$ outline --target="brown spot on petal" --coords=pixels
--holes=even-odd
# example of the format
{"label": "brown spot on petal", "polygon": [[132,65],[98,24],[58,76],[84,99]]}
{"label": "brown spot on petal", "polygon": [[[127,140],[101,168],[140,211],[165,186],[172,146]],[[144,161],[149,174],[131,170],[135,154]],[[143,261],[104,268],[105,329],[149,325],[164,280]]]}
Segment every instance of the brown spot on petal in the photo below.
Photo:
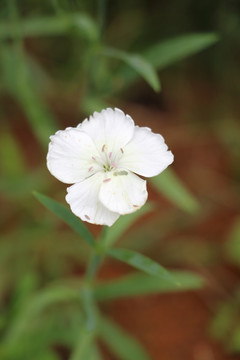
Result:
{"label": "brown spot on petal", "polygon": [[133,205],[134,208],[139,208],[139,206],[137,205]]}
{"label": "brown spot on petal", "polygon": [[87,220],[90,220],[90,217],[88,215],[84,215]]}
{"label": "brown spot on petal", "polygon": [[124,152],[122,148],[120,148],[121,153],[123,154]]}

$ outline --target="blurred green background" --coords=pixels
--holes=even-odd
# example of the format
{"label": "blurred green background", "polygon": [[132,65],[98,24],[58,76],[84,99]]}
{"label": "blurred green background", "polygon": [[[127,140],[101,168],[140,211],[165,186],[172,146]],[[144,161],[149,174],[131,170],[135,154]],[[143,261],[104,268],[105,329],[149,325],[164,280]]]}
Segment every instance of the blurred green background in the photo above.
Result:
{"label": "blurred green background", "polygon": [[[66,291],[65,284],[79,285],[89,251],[86,245],[63,223],[39,204],[33,196],[31,191],[36,190],[64,203],[65,186],[51,177],[47,170],[45,161],[49,136],[59,129],[76,125],[93,112],[109,106],[118,107],[131,115],[137,124],[151,127],[154,131],[162,133],[175,156],[175,161],[171,169],[149,182],[149,196],[152,204],[140,220],[134,218],[122,227],[119,243],[145,253],[168,268],[193,271],[205,277],[206,285],[202,290],[193,291],[198,285],[192,280],[185,285],[187,292],[163,294],[169,289],[154,289],[156,294],[138,298],[138,290],[129,298],[102,304],[102,312],[108,315],[134,336],[147,349],[151,359],[188,360],[237,359],[240,351],[240,315],[239,311],[240,261],[239,169],[240,151],[239,99],[240,75],[240,3],[236,1],[147,1],[25,0],[0,0],[0,90],[1,94],[0,171],[1,240],[0,245],[0,360],[35,360],[75,359],[71,354],[77,341],[83,320],[82,312],[75,293]],[[124,335],[114,331],[109,322],[103,325],[103,337],[88,359],[114,359],[137,360],[130,345],[128,356],[108,341],[110,335],[118,342],[125,344]],[[99,274],[99,282],[113,281],[129,274],[130,269],[108,259]],[[123,297],[124,293],[115,289],[105,298]],[[98,294],[100,300],[104,298],[105,284]],[[91,225],[92,234],[98,235],[100,230]]]}

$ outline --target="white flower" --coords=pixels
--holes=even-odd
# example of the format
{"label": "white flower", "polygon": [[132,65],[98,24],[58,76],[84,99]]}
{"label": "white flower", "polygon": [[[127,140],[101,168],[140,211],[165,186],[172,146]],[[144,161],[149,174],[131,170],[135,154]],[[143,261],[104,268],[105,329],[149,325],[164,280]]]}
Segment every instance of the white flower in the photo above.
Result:
{"label": "white flower", "polygon": [[75,184],[67,188],[66,200],[70,206],[73,213],[84,221],[92,223],[111,226],[121,215],[131,213],[143,206],[147,199],[146,181],[135,174],[147,177],[157,176],[173,162],[173,157],[161,135],[153,133],[150,128],[135,126],[134,122],[130,116],[124,114],[121,110],[108,108],[100,113],[96,112],[90,118],[85,120],[75,128],[67,128],[50,137],[51,140],[47,156],[47,166],[51,174],[61,181],[68,184]]}

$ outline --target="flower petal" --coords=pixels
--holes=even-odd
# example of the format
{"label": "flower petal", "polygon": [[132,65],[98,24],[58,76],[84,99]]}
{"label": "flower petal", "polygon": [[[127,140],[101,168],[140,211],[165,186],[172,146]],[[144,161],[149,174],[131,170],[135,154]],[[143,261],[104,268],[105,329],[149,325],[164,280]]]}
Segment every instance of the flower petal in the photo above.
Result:
{"label": "flower petal", "polygon": [[70,184],[78,182],[100,170],[100,166],[91,158],[98,155],[96,147],[90,137],[85,133],[76,128],[68,128],[62,131],[59,131],[54,135],[49,138],[51,139],[47,156],[47,166],[51,174],[61,181]]}
{"label": "flower petal", "polygon": [[82,220],[94,224],[102,225],[106,225],[111,226],[119,218],[120,214],[111,211],[106,208],[99,200],[99,191],[105,177],[105,175],[103,172],[99,172],[86,179],[79,183],[73,185],[68,188],[67,189],[66,201],[70,206],[72,212]]}
{"label": "flower petal", "polygon": [[134,174],[129,171],[119,169],[111,173],[107,173],[107,177],[102,184],[99,195],[99,198],[103,205],[112,211],[122,214],[126,214],[131,213],[143,206],[147,199],[148,194],[146,188],[146,181]]}
{"label": "flower petal", "polygon": [[125,114],[120,110],[116,108],[114,109],[108,108],[100,112],[102,113],[94,112],[93,116],[90,116],[89,120],[87,119],[80,124],[79,123],[79,128],[83,131],[87,133],[92,139],[100,152],[105,147],[109,153],[118,151],[129,142],[133,135],[134,131],[134,122],[130,116]]}
{"label": "flower petal", "polygon": [[172,163],[174,159],[173,155],[166,145],[164,139],[161,135],[153,133],[150,128],[135,126],[135,129],[133,137],[129,143],[123,148],[123,153],[121,158],[118,163],[118,166],[123,168],[128,169],[140,175],[148,177],[156,176],[160,173],[165,169]]}

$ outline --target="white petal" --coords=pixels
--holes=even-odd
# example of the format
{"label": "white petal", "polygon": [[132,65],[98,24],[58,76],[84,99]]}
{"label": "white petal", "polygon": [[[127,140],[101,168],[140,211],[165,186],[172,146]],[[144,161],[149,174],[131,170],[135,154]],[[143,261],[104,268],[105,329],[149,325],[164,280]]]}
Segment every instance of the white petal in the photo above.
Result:
{"label": "white petal", "polygon": [[126,214],[131,213],[143,206],[147,199],[148,194],[146,188],[146,181],[134,174],[129,171],[127,171],[120,169],[110,173],[107,173],[107,177],[102,184],[100,191],[99,197],[101,202],[110,210],[122,214]]}
{"label": "white petal", "polygon": [[90,116],[89,120],[87,119],[81,124],[79,126],[80,129],[88,134],[92,139],[95,143],[100,152],[104,147],[107,151],[109,153],[118,151],[129,142],[133,135],[134,131],[134,122],[130,116],[125,114],[120,110],[116,108],[114,109],[108,108],[100,112],[102,113],[94,112],[93,116]]}
{"label": "white petal", "polygon": [[155,176],[162,172],[169,165],[173,162],[174,158],[172,153],[168,149],[167,145],[165,144],[164,139],[161,135],[153,133],[150,128],[142,127],[135,126],[135,129],[133,137],[129,143],[123,148],[123,153],[121,158],[118,163],[118,166],[123,168],[128,169],[138,174],[143,176],[150,177]]}
{"label": "white petal", "polygon": [[85,133],[76,128],[68,128],[62,131],[59,131],[54,135],[50,137],[51,141],[49,147],[47,158],[47,166],[51,174],[61,181],[70,184],[78,182],[100,170],[99,165],[91,158],[98,155],[96,147],[90,137]]}
{"label": "white petal", "polygon": [[120,215],[107,209],[99,200],[99,191],[102,183],[105,177],[105,175],[102,171],[93,175],[79,183],[73,185],[67,189],[68,194],[66,196],[66,200],[70,206],[71,210],[75,215],[79,217],[84,221],[94,224],[111,226],[118,219]]}

